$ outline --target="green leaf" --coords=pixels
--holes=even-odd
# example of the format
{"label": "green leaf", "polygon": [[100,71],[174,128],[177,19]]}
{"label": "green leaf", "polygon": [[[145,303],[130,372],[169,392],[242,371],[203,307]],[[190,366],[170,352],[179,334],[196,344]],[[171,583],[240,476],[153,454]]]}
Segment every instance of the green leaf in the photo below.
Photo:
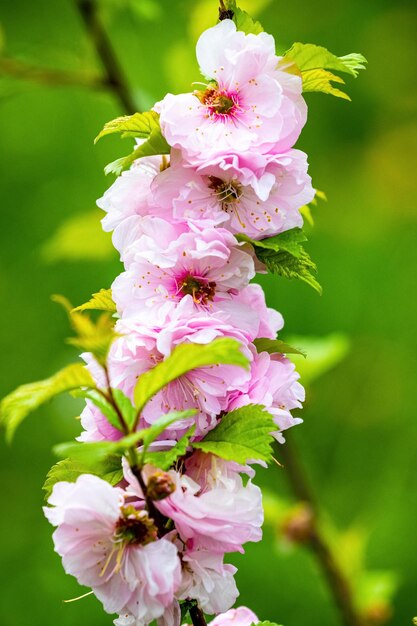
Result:
{"label": "green leaf", "polygon": [[100,291],[93,294],[89,301],[73,309],[72,308],[72,312],[81,312],[87,310],[99,310],[106,311],[112,313],[117,313],[116,305],[112,298],[112,294],[111,289],[100,289]]}
{"label": "green leaf", "polygon": [[166,470],[172,467],[176,460],[186,454],[190,439],[193,435],[195,431],[195,425],[193,425],[178,441],[173,447],[167,450],[152,452],[147,452],[144,457],[144,463],[153,465],[162,470]]}
{"label": "green leaf", "polygon": [[96,143],[103,137],[110,134],[120,133],[122,138],[130,137],[147,139],[155,128],[159,128],[159,119],[158,114],[153,111],[149,111],[141,113],[137,112],[132,115],[119,117],[106,123],[102,131],[96,136],[94,143]]}
{"label": "green leaf", "polygon": [[237,31],[242,31],[246,34],[258,34],[263,32],[263,28],[259,22],[254,20],[247,12],[237,7],[235,0],[225,0],[224,5],[225,3],[226,10],[233,12],[233,18],[232,18],[236,25]]}
{"label": "green leaf", "polygon": [[112,394],[115,401],[130,431],[132,429],[135,421],[137,412],[135,408],[130,400],[121,390],[116,388],[112,388]]}
{"label": "green leaf", "polygon": [[116,441],[84,442],[67,442],[56,445],[53,450],[56,455],[63,458],[68,457],[83,464],[89,471],[93,471],[110,456],[114,455],[119,456],[123,456],[130,448],[135,447],[139,444],[143,445],[145,455],[147,448],[167,427],[176,422],[189,417],[195,414],[194,410],[174,412],[161,416],[153,425],[149,427],[130,434]]}
{"label": "green leaf", "polygon": [[0,423],[6,430],[6,437],[9,442],[12,440],[15,430],[28,414],[58,394],[68,391],[84,387],[91,388],[95,388],[95,382],[86,368],[80,363],[76,363],[67,366],[51,377],[47,379],[23,385],[19,387],[1,401],[0,406]]}
{"label": "green leaf", "polygon": [[290,354],[297,354],[306,357],[306,353],[302,350],[294,347],[282,341],[277,339],[263,338],[259,338],[254,340],[254,344],[258,352],[267,352],[271,354],[275,353]]}
{"label": "green leaf", "polygon": [[113,341],[119,336],[114,330],[115,321],[110,314],[106,312],[101,314],[95,322],[83,313],[74,310],[72,304],[64,297],[60,295],[53,295],[52,300],[63,306],[68,315],[70,323],[77,335],[68,339],[67,342],[75,346],[83,351],[91,352],[100,365],[105,365],[108,352]]}
{"label": "green leaf", "polygon": [[300,71],[303,82],[303,91],[319,91],[349,100],[349,96],[339,89],[335,88],[331,83],[344,84],[344,80],[329,70],[332,70],[348,74],[356,78],[360,70],[365,69],[366,59],[360,54],[353,53],[345,56],[339,57],[329,52],[326,48],[310,44],[304,44],[297,42],[286,52],[280,63],[281,68],[293,72],[290,65],[294,63]]}
{"label": "green leaf", "polygon": [[243,234],[237,234],[237,240],[250,243],[253,247],[256,255],[259,260],[264,263],[270,272],[290,279],[294,278],[299,279],[308,284],[321,294],[322,290],[321,287],[312,272],[316,272],[317,269],[315,264],[301,245],[307,239],[301,228],[294,228],[273,237],[260,240],[254,240]]}
{"label": "green leaf", "polygon": [[55,464],[48,472],[43,488],[45,492],[45,498],[48,499],[52,492],[54,485],[58,482],[64,481],[69,482],[75,482],[80,475],[88,473],[95,475],[110,483],[111,485],[115,485],[121,481],[123,477],[123,471],[121,465],[120,457],[109,457],[104,461],[97,465],[94,471],[87,465],[69,458],[64,459]]}
{"label": "green leaf", "polygon": [[344,335],[340,333],[335,333],[330,335],[322,337],[299,336],[289,337],[290,343],[299,344],[303,345],[308,355],[307,359],[301,358],[299,355],[293,354],[289,357],[295,364],[303,385],[310,384],[333,368],[347,356],[350,348],[350,344],[348,338]]}
{"label": "green leaf", "polygon": [[111,425],[118,430],[122,432],[122,426],[119,418],[117,413],[115,409],[112,405],[98,390],[93,389],[91,390],[77,390],[71,394],[75,397],[82,397],[91,401],[100,411],[106,418]]}
{"label": "green leaf", "polygon": [[260,621],[262,622],[257,622],[255,625],[254,623],[250,626],[281,626],[277,624],[269,621]]}
{"label": "green leaf", "polygon": [[149,156],[170,154],[170,147],[162,134],[159,122],[159,115],[153,111],[143,113],[137,113],[132,116],[118,118],[107,124],[96,139],[96,141],[101,137],[110,133],[121,132],[123,137],[139,137],[145,140],[128,155],[120,158],[104,167],[106,175],[112,173],[119,175],[124,170],[130,167],[134,161],[142,157]]}
{"label": "green leaf", "polygon": [[223,416],[215,428],[208,433],[202,441],[192,443],[193,447],[208,453],[214,454],[228,461],[234,461],[240,464],[245,464],[250,460],[256,460],[269,462],[272,458],[272,451],[271,444],[273,440],[271,433],[278,429],[272,417],[263,406],[252,404],[235,410]]}
{"label": "green leaf", "polygon": [[138,412],[142,411],[147,402],[164,387],[174,380],[194,369],[207,366],[216,366],[220,364],[234,365],[247,368],[249,364],[248,360],[241,351],[239,341],[229,338],[219,338],[206,345],[190,343],[180,345],[175,348],[169,357],[138,378],[134,393],[134,398]]}

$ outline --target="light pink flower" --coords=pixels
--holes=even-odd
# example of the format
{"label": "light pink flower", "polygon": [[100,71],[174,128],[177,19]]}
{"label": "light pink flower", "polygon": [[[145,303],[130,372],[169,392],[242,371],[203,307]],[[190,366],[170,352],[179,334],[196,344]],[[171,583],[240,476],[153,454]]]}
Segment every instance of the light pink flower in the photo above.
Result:
{"label": "light pink flower", "polygon": [[216,618],[209,623],[209,626],[250,626],[253,624],[257,624],[259,621],[258,617],[248,608],[243,606],[234,609],[230,609],[230,610],[223,614],[217,615]]}
{"label": "light pink flower", "polygon": [[235,552],[244,552],[242,545],[249,541],[256,542],[262,538],[261,528],[263,521],[262,498],[260,489],[249,480],[245,487],[239,474],[235,472],[221,473],[212,476],[212,482],[202,485],[187,476],[171,471],[170,473],[177,486],[176,490],[168,497],[156,503],[159,510],[165,515],[173,520],[181,538],[191,550],[204,548],[214,553]]}
{"label": "light pink flower", "polygon": [[[225,229],[208,229],[202,232],[191,232],[182,234],[172,243],[163,267],[154,264],[143,258],[144,252],[139,240],[138,251],[128,270],[117,277],[112,286],[112,295],[117,305],[119,314],[125,317],[134,316],[136,321],[147,323],[151,320],[153,325],[162,325],[182,300],[187,300],[190,317],[199,311],[211,314],[222,310],[222,305],[225,300],[231,302],[240,289],[246,287],[249,281],[254,275],[254,263],[251,255],[241,249],[234,237]],[[155,241],[155,247],[160,242]]]}
{"label": "light pink flower", "polygon": [[265,352],[255,353],[251,366],[251,376],[245,391],[239,390],[230,393],[228,411],[253,403],[264,405],[272,416],[279,429],[274,435],[281,444],[285,441],[281,433],[285,430],[301,423],[302,419],[291,415],[290,410],[301,407],[305,397],[304,389],[298,381],[299,376],[293,363],[282,354],[269,354]]}
{"label": "light pink flower", "polygon": [[234,574],[237,570],[233,565],[223,564],[223,555],[206,550],[188,550],[181,556],[182,566],[182,579],[180,587],[176,595],[177,599],[193,599],[197,600],[201,609],[207,614],[215,614],[225,611],[231,607],[239,594],[234,578]]}
{"label": "light pink flower", "polygon": [[219,155],[251,151],[258,153],[281,152],[293,147],[306,120],[307,108],[301,94],[302,86],[301,78],[277,69],[280,58],[275,55],[275,45],[273,37],[265,33],[247,35],[237,30],[232,20],[223,20],[214,27],[207,30],[202,34],[197,44],[197,57],[202,74],[211,80],[204,92],[176,95],[168,94],[154,109],[160,113],[161,128],[169,144],[175,148],[180,148],[193,164],[201,163]]}
{"label": "light pink flower", "polygon": [[155,178],[152,185],[155,203],[172,209],[174,218],[194,223],[200,227],[212,227],[220,224],[235,233],[243,233],[256,239],[272,236],[289,229],[302,226],[303,220],[299,210],[301,206],[310,202],[316,193],[311,184],[311,179],[307,172],[307,159],[305,154],[298,150],[290,150],[282,154],[258,156],[256,175],[247,165],[252,156],[227,156],[216,162],[201,165],[197,170],[192,169],[177,156],[173,159],[171,167],[165,170]]}
{"label": "light pink flower", "polygon": [[145,623],[159,617],[172,602],[180,581],[180,563],[175,545],[166,539],[158,540],[153,522],[144,511],[135,510],[132,506],[125,506],[123,491],[110,485],[96,476],[82,475],[73,483],[61,482],[56,484],[48,501],[51,506],[43,508],[49,521],[57,527],[53,535],[55,549],[61,557],[66,572],[75,576],[80,584],[91,587],[108,613],[126,613]]}

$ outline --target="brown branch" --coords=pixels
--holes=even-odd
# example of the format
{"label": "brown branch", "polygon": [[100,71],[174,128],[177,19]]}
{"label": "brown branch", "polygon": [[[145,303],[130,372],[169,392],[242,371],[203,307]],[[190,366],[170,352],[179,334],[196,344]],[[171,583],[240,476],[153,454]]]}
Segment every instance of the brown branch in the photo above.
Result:
{"label": "brown branch", "polygon": [[364,622],[354,604],[351,587],[348,580],[341,569],[326,539],[321,532],[317,520],[318,511],[316,502],[305,474],[298,460],[299,456],[292,442],[288,440],[280,449],[280,454],[284,464],[285,471],[293,492],[297,498],[303,502],[310,511],[308,535],[306,532],[306,544],[311,550],[320,566],[334,600],[340,612],[343,624],[347,626],[364,626]]}
{"label": "brown branch", "polygon": [[99,18],[97,4],[95,0],[76,0],[76,4],[89,36],[98,56],[100,59],[106,75],[106,83],[108,86],[118,98],[126,113],[133,114],[138,110],[131,94],[122,68],[115,53],[111,42]]}
{"label": "brown branch", "polygon": [[190,607],[189,612],[191,619],[193,623],[193,626],[207,626],[207,624],[204,615],[202,611],[198,606],[199,605],[195,605]]}
{"label": "brown branch", "polygon": [[0,57],[0,75],[5,75],[20,80],[26,80],[43,85],[50,86],[78,86],[91,89],[102,90],[109,89],[109,85],[105,78],[92,74],[80,72],[71,72],[40,67],[25,63],[19,60],[7,57]]}

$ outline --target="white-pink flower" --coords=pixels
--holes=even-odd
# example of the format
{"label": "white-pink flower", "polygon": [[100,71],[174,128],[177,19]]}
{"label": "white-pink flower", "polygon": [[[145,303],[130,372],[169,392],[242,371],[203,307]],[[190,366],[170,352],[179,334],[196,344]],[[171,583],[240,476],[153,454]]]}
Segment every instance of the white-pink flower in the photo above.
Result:
{"label": "white-pink flower", "polygon": [[[150,322],[154,325],[162,325],[181,301],[190,316],[197,312],[215,313],[222,310],[223,301],[231,302],[241,289],[245,287],[254,275],[254,264],[252,256],[243,250],[232,235],[225,229],[208,229],[201,232],[192,232],[184,233],[171,243],[162,267],[147,260],[149,253],[141,244],[141,239],[135,247],[137,251],[127,271],[118,276],[112,286],[112,295],[120,314],[125,317],[135,317],[136,321]],[[159,246],[159,241],[154,241],[154,247]],[[187,307],[184,301],[189,302]]]}
{"label": "white-pink flower", "polygon": [[[221,225],[234,233],[243,233],[255,239],[272,236],[289,229],[302,226],[303,221],[299,209],[314,198],[315,192],[311,184],[311,179],[307,172],[307,157],[303,152],[293,149],[281,154],[259,156],[255,159],[250,155],[231,155],[200,166],[197,170],[189,167],[177,154],[172,160],[171,167],[165,170],[154,179],[152,187],[156,204],[172,209],[173,217],[178,220],[185,220],[202,228]],[[251,170],[249,166],[256,167],[256,174]]]}
{"label": "white-pink flower", "polygon": [[49,521],[57,527],[53,535],[56,552],[60,555],[66,572],[76,577],[79,583],[92,588],[108,613],[125,613],[146,624],[161,616],[173,600],[174,594],[180,583],[180,563],[175,545],[166,539],[157,539],[156,528],[146,512],[125,505],[123,491],[92,475],[81,475],[75,483],[60,482],[55,485],[48,501],[51,506],[43,508]]}
{"label": "white-pink flower", "polygon": [[178,599],[194,599],[198,601],[200,607],[205,613],[212,614],[223,612],[231,607],[239,594],[234,578],[234,574],[237,570],[233,565],[223,563],[223,555],[206,550],[188,550],[181,556],[182,566],[182,578],[180,587],[176,595]]}
{"label": "white-pink flower", "polygon": [[155,504],[159,510],[168,517],[174,520],[175,526],[180,536],[191,550],[204,548],[214,553],[237,552],[244,552],[243,546],[247,541],[256,542],[261,539],[263,518],[262,497],[260,489],[249,481],[244,485],[239,474],[234,471],[213,472],[211,480],[200,484],[188,476],[171,471],[170,473],[177,486],[176,490],[168,497]]}
{"label": "white-pink flower", "polygon": [[302,86],[301,78],[278,69],[279,58],[275,53],[275,43],[273,37],[263,32],[257,35],[238,32],[232,20],[224,20],[202,34],[197,44],[197,57],[202,74],[210,80],[204,91],[178,95],[168,94],[154,109],[160,113],[161,128],[168,142],[172,147],[181,149],[191,164],[206,162],[215,156],[251,151],[258,153],[281,152],[293,147],[306,120],[307,108],[301,94]]}
{"label": "white-pink flower", "polygon": [[259,621],[258,617],[248,608],[243,606],[233,609],[231,609],[223,614],[217,615],[209,624],[209,626],[250,626],[253,624],[257,624]]}

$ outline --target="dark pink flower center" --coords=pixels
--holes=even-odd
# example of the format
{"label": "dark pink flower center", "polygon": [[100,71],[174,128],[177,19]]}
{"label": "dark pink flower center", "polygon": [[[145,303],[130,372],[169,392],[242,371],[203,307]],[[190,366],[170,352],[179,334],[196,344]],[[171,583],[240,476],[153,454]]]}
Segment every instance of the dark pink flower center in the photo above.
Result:
{"label": "dark pink flower center", "polygon": [[209,176],[209,182],[210,180],[209,188],[213,190],[217,196],[222,209],[227,212],[231,210],[231,205],[239,200],[242,194],[242,186],[236,181],[226,181],[214,176]]}
{"label": "dark pink flower center", "polygon": [[146,512],[142,511],[138,511],[132,506],[122,508],[122,515],[117,521],[115,529],[115,540],[121,541],[125,544],[144,545],[157,540],[157,529],[152,519],[149,518]]}
{"label": "dark pink flower center", "polygon": [[224,89],[219,89],[216,87],[209,86],[204,92],[194,92],[202,104],[206,106],[210,116],[220,116],[221,118],[232,116],[239,110],[239,99],[237,93],[229,92]]}

